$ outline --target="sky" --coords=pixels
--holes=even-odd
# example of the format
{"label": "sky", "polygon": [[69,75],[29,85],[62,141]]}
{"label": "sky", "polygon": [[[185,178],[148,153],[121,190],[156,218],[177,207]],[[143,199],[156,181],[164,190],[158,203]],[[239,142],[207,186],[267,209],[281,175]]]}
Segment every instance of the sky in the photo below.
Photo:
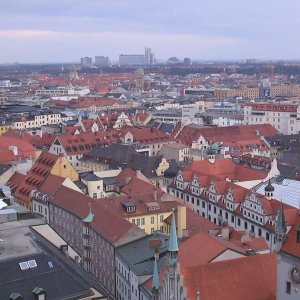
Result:
{"label": "sky", "polygon": [[202,60],[233,60],[250,58],[263,59],[300,59],[300,0],[292,0],[171,0],[50,0],[0,0],[0,63],[78,62],[84,56],[93,57],[99,55],[109,56],[113,61],[118,59],[119,54],[143,54],[146,46],[151,48],[157,59],[165,60],[173,55],[181,59],[185,57]]}

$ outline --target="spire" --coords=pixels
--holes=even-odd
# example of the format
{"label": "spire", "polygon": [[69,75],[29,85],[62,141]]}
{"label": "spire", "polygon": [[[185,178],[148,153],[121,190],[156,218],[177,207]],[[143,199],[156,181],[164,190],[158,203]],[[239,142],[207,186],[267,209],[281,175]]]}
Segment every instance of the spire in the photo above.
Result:
{"label": "spire", "polygon": [[157,264],[157,260],[155,258],[154,263],[153,275],[152,284],[152,292],[155,294],[157,294],[159,289],[159,277]]}
{"label": "spire", "polygon": [[175,221],[174,212],[173,210],[172,217],[170,233],[169,244],[168,251],[173,252],[178,252],[178,244],[176,230],[176,226]]}
{"label": "spire", "polygon": [[282,204],[278,211],[277,218],[275,226],[275,232],[278,234],[285,234],[287,231],[286,222],[283,209],[283,208]]}
{"label": "spire", "polygon": [[91,206],[92,207],[91,203],[87,204],[89,205],[89,213],[86,218],[85,217],[82,221],[85,223],[91,223],[93,220],[94,214],[92,212]]}

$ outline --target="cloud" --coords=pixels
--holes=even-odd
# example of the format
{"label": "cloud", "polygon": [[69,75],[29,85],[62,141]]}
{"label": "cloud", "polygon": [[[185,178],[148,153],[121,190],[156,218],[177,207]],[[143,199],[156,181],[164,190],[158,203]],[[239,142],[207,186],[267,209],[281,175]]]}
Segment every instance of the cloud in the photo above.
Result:
{"label": "cloud", "polygon": [[34,30],[0,30],[0,38],[6,39],[17,40],[21,40],[19,39],[26,40],[30,40],[38,38],[48,38],[59,37],[60,33],[52,31]]}
{"label": "cloud", "polygon": [[[0,36],[6,48],[10,44],[14,44],[14,47],[10,50],[9,55],[13,56],[14,60],[23,61],[21,54],[27,62],[31,62],[33,59],[41,61],[48,61],[51,48],[51,57],[56,57],[60,61],[78,61],[81,56],[107,55],[116,60],[119,54],[143,53],[143,46],[150,46],[162,57],[166,58],[173,55],[195,55],[202,52],[201,48],[212,49],[216,47],[224,47],[231,46],[239,42],[236,38],[220,36],[203,36],[188,34],[155,34],[126,32],[122,31],[116,32],[56,32],[52,31],[16,30],[0,31]],[[26,50],[20,53],[19,48]],[[41,49],[47,49],[47,51],[41,51]],[[71,52],[67,49],[73,49]]]}
{"label": "cloud", "polygon": [[74,60],[83,55],[108,55],[116,59],[119,53],[142,52],[143,46],[150,46],[159,58],[166,58],[173,55],[197,58],[213,59],[250,57],[261,58],[265,56],[295,58],[300,55],[296,52],[298,41],[294,38],[300,35],[300,5],[299,0],[291,0],[284,2],[277,0],[254,0],[250,1],[232,0],[166,0],[162,1],[136,0],[62,0],[58,1],[48,0],[0,0],[0,35],[1,39],[0,56],[1,61],[14,61],[17,56],[19,61],[47,60],[51,59],[68,60]]}

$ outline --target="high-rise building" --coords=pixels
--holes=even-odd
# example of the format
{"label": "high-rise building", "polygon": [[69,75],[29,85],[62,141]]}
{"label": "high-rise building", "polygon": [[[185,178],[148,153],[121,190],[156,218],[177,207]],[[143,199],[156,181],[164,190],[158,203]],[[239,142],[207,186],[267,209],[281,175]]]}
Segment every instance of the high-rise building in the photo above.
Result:
{"label": "high-rise building", "polygon": [[102,67],[109,66],[110,62],[109,57],[101,56],[95,56],[95,66]]}
{"label": "high-rise building", "polygon": [[137,65],[144,65],[145,63],[145,55],[126,55],[122,54],[120,55],[119,56],[119,62],[120,66]]}
{"label": "high-rise building", "polygon": [[81,67],[90,68],[92,65],[92,58],[88,57],[84,57],[82,58],[81,59]]}
{"label": "high-rise building", "polygon": [[139,65],[153,65],[155,62],[155,57],[153,52],[152,54],[151,48],[145,47],[145,54],[143,55],[137,54],[139,55],[125,55],[123,54],[119,55],[119,62],[120,66]]}
{"label": "high-rise building", "polygon": [[186,65],[191,65],[191,61],[190,58],[184,58],[183,62],[185,66]]}
{"label": "high-rise building", "polygon": [[153,52],[152,54],[151,48],[149,48],[145,47],[145,65],[153,65],[155,62],[155,57]]}

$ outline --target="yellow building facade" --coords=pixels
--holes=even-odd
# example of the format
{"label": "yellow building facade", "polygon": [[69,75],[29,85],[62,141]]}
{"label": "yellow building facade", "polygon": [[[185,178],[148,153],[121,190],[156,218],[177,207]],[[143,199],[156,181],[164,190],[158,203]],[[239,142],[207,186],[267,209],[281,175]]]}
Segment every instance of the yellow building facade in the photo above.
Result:
{"label": "yellow building facade", "polygon": [[50,173],[53,175],[54,175],[66,178],[67,177],[72,181],[74,181],[79,180],[79,176],[75,169],[73,167],[69,162],[64,156],[60,156],[52,168]]}

